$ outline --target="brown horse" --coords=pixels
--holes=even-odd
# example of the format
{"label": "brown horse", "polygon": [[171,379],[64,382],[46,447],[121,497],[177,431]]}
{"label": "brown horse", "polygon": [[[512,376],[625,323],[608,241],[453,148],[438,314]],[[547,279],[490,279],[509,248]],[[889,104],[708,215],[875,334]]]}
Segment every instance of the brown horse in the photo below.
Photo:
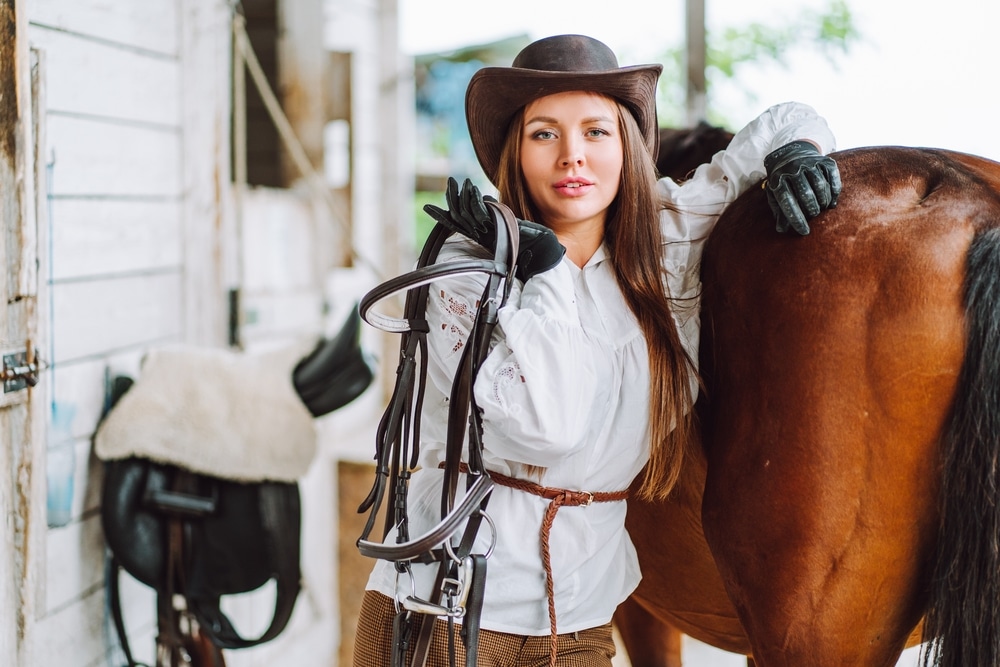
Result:
{"label": "brown horse", "polygon": [[725,211],[704,251],[701,365],[707,390],[698,403],[704,446],[690,446],[683,479],[667,503],[630,502],[628,525],[640,557],[644,580],[615,618],[634,667],[672,665],[677,630],[724,650],[747,655],[760,667],[892,666],[906,646],[930,639],[928,660],[942,667],[995,667],[1000,664],[1000,335],[1000,163],[949,151],[882,147],[836,153],[845,186],[837,207],[814,219],[810,236],[778,235],[762,189],[752,188]]}
{"label": "brown horse", "polygon": [[661,176],[668,176],[677,181],[685,180],[693,170],[702,163],[708,162],[715,153],[726,148],[734,135],[726,129],[714,126],[703,121],[691,128],[660,128],[656,168]]}

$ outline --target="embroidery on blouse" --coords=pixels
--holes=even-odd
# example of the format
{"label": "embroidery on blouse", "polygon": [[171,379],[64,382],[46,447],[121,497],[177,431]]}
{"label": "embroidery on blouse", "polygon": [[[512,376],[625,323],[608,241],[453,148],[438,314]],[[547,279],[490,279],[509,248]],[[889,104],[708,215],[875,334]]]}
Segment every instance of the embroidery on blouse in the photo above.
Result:
{"label": "embroidery on blouse", "polygon": [[451,348],[451,353],[457,353],[464,347],[472,321],[478,309],[479,303],[478,298],[474,305],[442,289],[439,293],[442,315],[441,329]]}
{"label": "embroidery on blouse", "polygon": [[519,365],[514,361],[508,361],[498,368],[494,378],[492,390],[494,399],[499,405],[504,406],[505,402],[503,398],[502,391],[517,382],[523,383],[527,380],[521,375]]}

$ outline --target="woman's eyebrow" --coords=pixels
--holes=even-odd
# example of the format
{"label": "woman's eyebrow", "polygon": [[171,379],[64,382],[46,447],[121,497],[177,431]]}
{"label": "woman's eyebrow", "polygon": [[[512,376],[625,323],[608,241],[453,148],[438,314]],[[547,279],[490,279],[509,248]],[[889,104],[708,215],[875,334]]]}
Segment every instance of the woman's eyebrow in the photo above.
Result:
{"label": "woman's eyebrow", "polygon": [[542,116],[537,116],[526,120],[525,122],[526,124],[537,123],[554,124],[558,124],[558,120],[554,117]]}
{"label": "woman's eyebrow", "polygon": [[[526,120],[525,124],[539,123],[552,124],[560,124],[560,122],[557,118],[545,116],[537,116]],[[587,124],[597,122],[614,122],[614,119],[610,116],[605,116],[595,116],[582,119],[580,124]]]}

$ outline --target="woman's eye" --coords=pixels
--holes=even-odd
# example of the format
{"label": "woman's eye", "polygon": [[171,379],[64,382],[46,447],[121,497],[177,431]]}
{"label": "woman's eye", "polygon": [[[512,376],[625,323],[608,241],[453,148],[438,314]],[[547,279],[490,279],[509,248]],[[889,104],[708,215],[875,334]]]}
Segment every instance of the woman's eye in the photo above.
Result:
{"label": "woman's eye", "polygon": [[553,132],[548,130],[542,130],[534,133],[534,138],[544,140],[553,139],[555,136]]}
{"label": "woman's eye", "polygon": [[593,128],[587,131],[587,137],[597,137],[610,135],[606,130],[599,128]]}

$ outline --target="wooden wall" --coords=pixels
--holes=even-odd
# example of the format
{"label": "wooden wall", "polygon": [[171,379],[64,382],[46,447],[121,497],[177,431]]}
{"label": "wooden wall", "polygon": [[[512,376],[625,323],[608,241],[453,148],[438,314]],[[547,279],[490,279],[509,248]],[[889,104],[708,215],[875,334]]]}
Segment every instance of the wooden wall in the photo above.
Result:
{"label": "wooden wall", "polygon": [[[98,516],[100,467],[91,457],[90,439],[102,409],[105,370],[136,374],[141,353],[151,345],[180,341],[183,331],[183,150],[179,6],[174,0],[95,2],[39,2],[29,5],[30,43],[45,53],[46,107],[43,114],[48,143],[45,149],[51,252],[47,279],[51,301],[51,347],[45,355],[52,363],[48,376],[53,415],[47,445],[50,496],[72,484],[68,515],[47,531],[42,597],[35,664],[102,665],[106,653],[103,537]],[[152,597],[139,586],[126,581],[126,612],[137,637],[148,636],[153,624]]]}
{"label": "wooden wall", "polygon": [[[138,377],[142,355],[153,347],[181,342],[223,347],[228,339],[228,292],[241,289],[241,338],[250,352],[335,330],[351,304],[376,282],[370,267],[352,266],[343,242],[349,239],[375,266],[389,260],[388,274],[411,260],[394,245],[387,249],[385,228],[399,225],[405,152],[380,146],[379,104],[400,102],[385,92],[385,63],[398,67],[393,41],[388,62],[381,54],[386,20],[395,21],[394,0],[296,0],[286,26],[309,21],[308,4],[315,8],[313,24],[340,21],[341,27],[298,40],[298,48],[321,50],[301,62],[326,62],[325,50],[351,54],[354,81],[351,116],[366,119],[352,126],[352,178],[346,215],[365,224],[345,227],[301,181],[286,189],[237,189],[231,181],[230,3],[218,0],[20,0],[27,10],[29,43],[44,54],[45,201],[48,244],[43,281],[49,301],[50,346],[42,353],[52,364],[43,377],[51,402],[44,445],[50,501],[67,491],[69,502],[56,502],[44,540],[31,664],[24,667],[121,665],[105,603],[105,559],[100,517],[101,464],[91,452],[91,440],[104,406],[106,379],[120,373]],[[258,648],[226,653],[230,667],[266,665],[333,665],[340,637],[337,562],[337,461],[367,456],[384,397],[377,386],[346,409],[317,421],[321,452],[303,483],[303,590],[290,626],[278,640]],[[134,653],[139,660],[152,661],[154,605],[151,590],[123,575],[123,602]],[[224,606],[242,632],[257,635],[270,619],[272,589],[266,588]],[[301,122],[315,127],[322,102],[297,99]],[[380,347],[383,339],[366,332],[366,346]]]}

